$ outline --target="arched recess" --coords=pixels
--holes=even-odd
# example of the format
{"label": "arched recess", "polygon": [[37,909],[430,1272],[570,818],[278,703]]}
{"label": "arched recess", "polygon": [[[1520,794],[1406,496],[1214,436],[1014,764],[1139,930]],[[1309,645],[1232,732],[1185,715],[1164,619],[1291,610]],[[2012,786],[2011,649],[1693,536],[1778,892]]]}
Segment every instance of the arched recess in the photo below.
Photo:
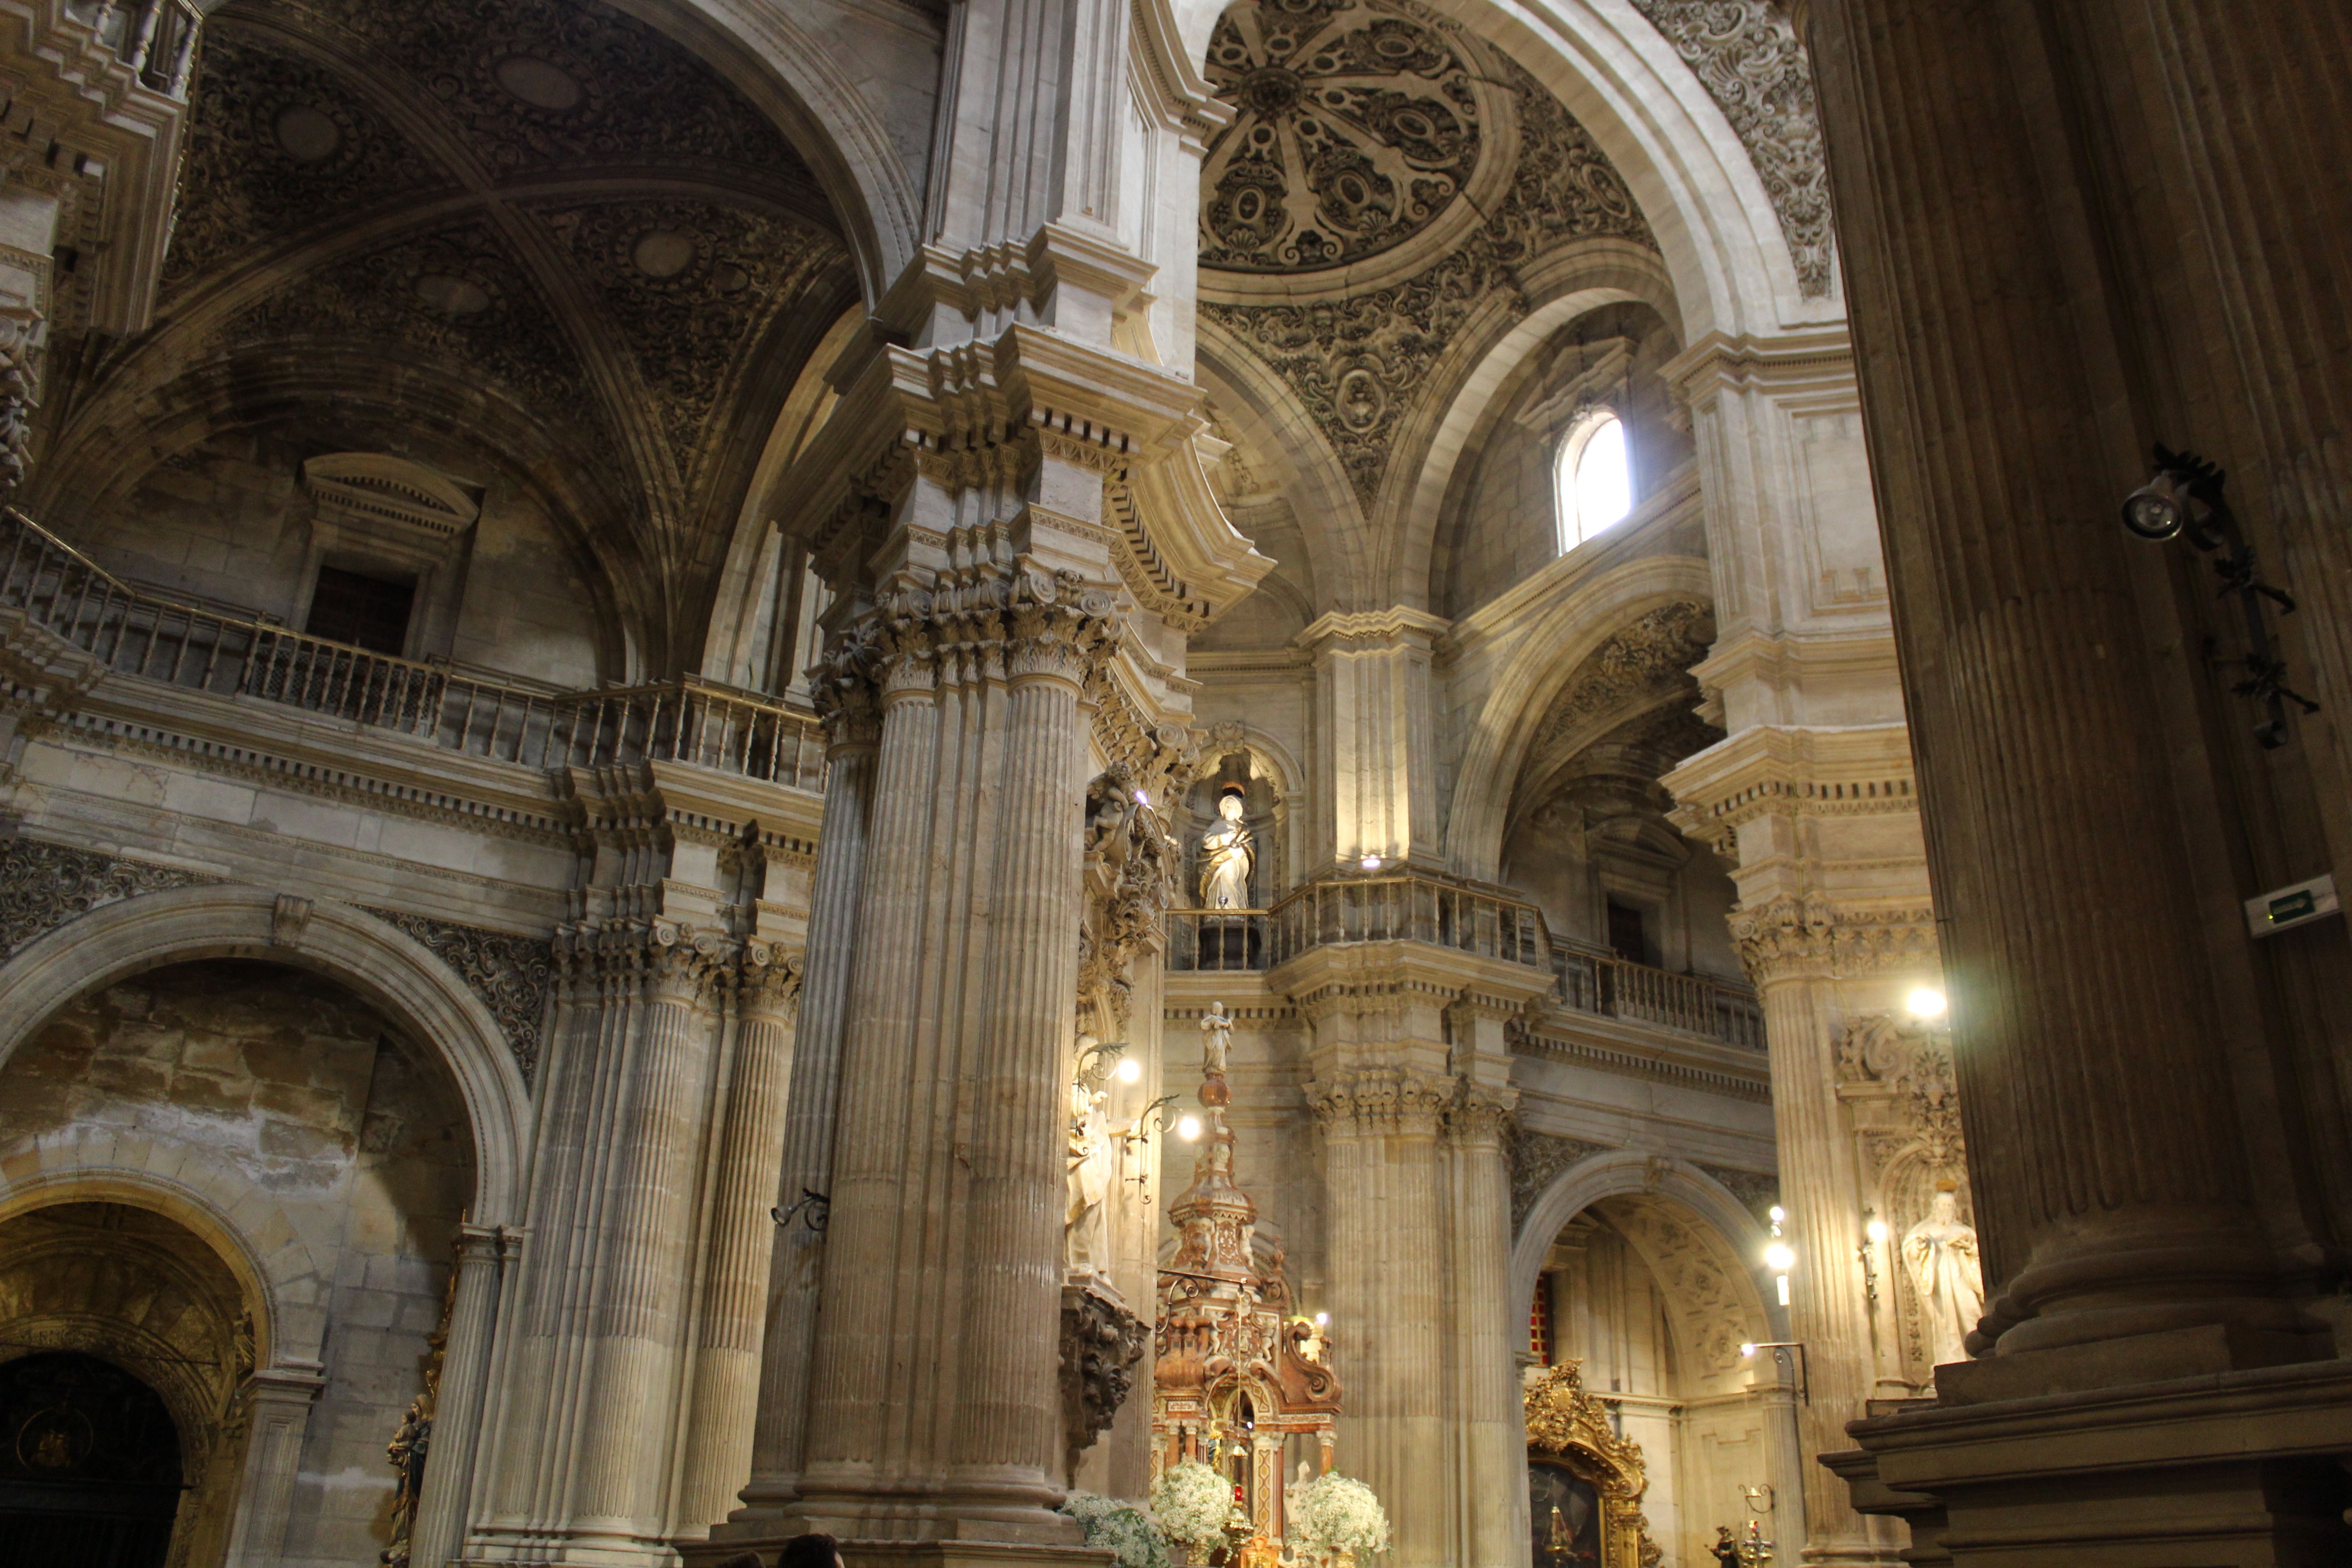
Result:
{"label": "arched recess", "polygon": [[26,944],[0,970],[0,1063],[74,998],[148,970],[205,958],[257,959],[310,970],[344,985],[440,1056],[457,1084],[472,1134],[476,1178],[472,1219],[482,1226],[520,1224],[530,1108],[529,1091],[499,1027],[485,1005],[440,959],[403,932],[355,909],[324,900],[305,904],[256,888],[229,885],[174,889],[108,904]]}
{"label": "arched recess", "polygon": [[1785,1309],[1774,1305],[1760,1257],[1769,1237],[1755,1216],[1721,1184],[1681,1162],[1635,1151],[1617,1151],[1595,1155],[1559,1173],[1528,1211],[1514,1243],[1509,1271],[1509,1299],[1515,1324],[1528,1322],[1545,1258],[1560,1229],[1590,1206],[1612,1197],[1652,1196],[1677,1205],[1708,1228],[1735,1279],[1743,1285],[1741,1308],[1775,1340],[1788,1338]]}
{"label": "arched recess", "polygon": [[1534,735],[1536,721],[1595,648],[1634,619],[1658,605],[1678,602],[1713,603],[1707,562],[1680,555],[1640,558],[1590,581],[1547,611],[1513,647],[1470,727],[1449,811],[1445,843],[1448,867],[1459,874],[1489,881],[1497,878],[1514,785]]}
{"label": "arched recess", "polygon": [[1498,298],[1464,324],[1431,381],[1450,390],[1444,399],[1418,410],[1398,431],[1398,447],[1415,480],[1396,497],[1396,526],[1383,534],[1396,542],[1382,568],[1391,601],[1427,608],[1431,603],[1433,558],[1439,525],[1464,457],[1513,381],[1513,372],[1562,327],[1604,304],[1647,303],[1679,333],[1679,312],[1665,266],[1655,253],[1623,240],[1593,240],[1544,256],[1521,279],[1527,309]]}

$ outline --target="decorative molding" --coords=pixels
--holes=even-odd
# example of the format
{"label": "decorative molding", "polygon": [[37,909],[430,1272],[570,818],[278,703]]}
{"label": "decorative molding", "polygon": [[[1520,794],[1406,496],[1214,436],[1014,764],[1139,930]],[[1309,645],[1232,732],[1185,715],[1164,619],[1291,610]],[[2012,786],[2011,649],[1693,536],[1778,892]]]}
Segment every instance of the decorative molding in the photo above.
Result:
{"label": "decorative molding", "polygon": [[555,973],[551,945],[547,939],[518,936],[363,904],[361,908],[421,943],[450,968],[486,1006],[499,1026],[527,1084],[535,1080],[548,994]]}
{"label": "decorative molding", "polygon": [[1769,1211],[1780,1202],[1780,1179],[1777,1172],[1757,1172],[1692,1162],[1693,1168],[1702,1173],[1727,1190],[1762,1224],[1769,1224]]}
{"label": "decorative molding", "polygon": [[1801,292],[1806,298],[1826,297],[1832,286],[1834,252],[1829,190],[1816,94],[1809,59],[1785,0],[1633,0],[1688,65],[1729,121],[1766,190],[1790,250]]}
{"label": "decorative molding", "polygon": [[1433,1136],[1455,1100],[1458,1085],[1454,1078],[1407,1068],[1379,1067],[1339,1070],[1328,1079],[1310,1080],[1303,1086],[1307,1103],[1328,1135],[1381,1136]]}
{"label": "decorative molding", "polygon": [[1847,1086],[1868,1086],[1890,1091],[1897,1108],[1898,1130],[1887,1153],[1916,1148],[1935,1173],[1965,1179],[1965,1139],[1959,1112],[1956,1076],[1949,1032],[1882,1012],[1854,1017],[1841,1032],[1836,1042],[1836,1069],[1842,1090]]}
{"label": "decorative molding", "polygon": [[58,844],[15,837],[0,839],[0,958],[13,953],[34,940],[96,909],[141,895],[219,880],[195,872],[122,858]]}

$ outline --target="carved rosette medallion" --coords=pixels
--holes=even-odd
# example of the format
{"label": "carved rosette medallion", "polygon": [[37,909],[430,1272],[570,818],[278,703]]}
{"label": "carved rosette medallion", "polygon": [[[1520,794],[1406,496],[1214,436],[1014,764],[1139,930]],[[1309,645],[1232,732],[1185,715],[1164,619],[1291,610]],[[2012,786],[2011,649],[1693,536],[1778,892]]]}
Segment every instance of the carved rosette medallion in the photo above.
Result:
{"label": "carved rosette medallion", "polygon": [[1390,0],[1354,4],[1306,2],[1236,6],[1217,24],[1208,53],[1207,74],[1237,118],[1210,146],[1203,166],[1202,265],[1245,272],[1302,271],[1352,263],[1389,249],[1425,229],[1462,197],[1486,149],[1481,126],[1493,117],[1492,89],[1439,30]]}

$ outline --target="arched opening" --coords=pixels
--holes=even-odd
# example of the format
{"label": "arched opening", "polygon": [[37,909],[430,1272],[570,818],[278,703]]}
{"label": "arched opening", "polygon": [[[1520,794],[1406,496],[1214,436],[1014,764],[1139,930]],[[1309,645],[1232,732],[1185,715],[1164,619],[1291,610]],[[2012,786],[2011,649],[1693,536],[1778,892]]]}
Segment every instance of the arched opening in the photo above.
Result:
{"label": "arched opening", "polygon": [[1580,422],[1560,447],[1556,471],[1559,545],[1562,553],[1595,538],[1622,521],[1632,510],[1633,491],[1630,452],[1623,423],[1614,413],[1601,410]]}
{"label": "arched opening", "polygon": [[163,1399],[141,1379],[91,1355],[60,1351],[23,1356],[0,1369],[0,1526],[12,1561],[79,1564],[85,1568],[163,1568],[168,1558],[182,1481],[179,1433]]}

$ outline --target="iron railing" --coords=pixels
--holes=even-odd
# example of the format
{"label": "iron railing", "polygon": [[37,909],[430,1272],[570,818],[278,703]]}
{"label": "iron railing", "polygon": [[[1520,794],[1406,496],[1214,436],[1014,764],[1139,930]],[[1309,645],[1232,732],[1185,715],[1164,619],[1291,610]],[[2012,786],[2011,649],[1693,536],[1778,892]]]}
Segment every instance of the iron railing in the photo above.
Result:
{"label": "iron railing", "polygon": [[256,698],[413,737],[465,754],[540,769],[671,760],[814,791],[822,787],[825,742],[814,715],[771,698],[695,678],[592,691],[562,691],[458,674],[445,667],[386,655],[142,590],[106,572],[21,512],[0,510],[0,610],[14,610],[117,673],[216,694]]}

